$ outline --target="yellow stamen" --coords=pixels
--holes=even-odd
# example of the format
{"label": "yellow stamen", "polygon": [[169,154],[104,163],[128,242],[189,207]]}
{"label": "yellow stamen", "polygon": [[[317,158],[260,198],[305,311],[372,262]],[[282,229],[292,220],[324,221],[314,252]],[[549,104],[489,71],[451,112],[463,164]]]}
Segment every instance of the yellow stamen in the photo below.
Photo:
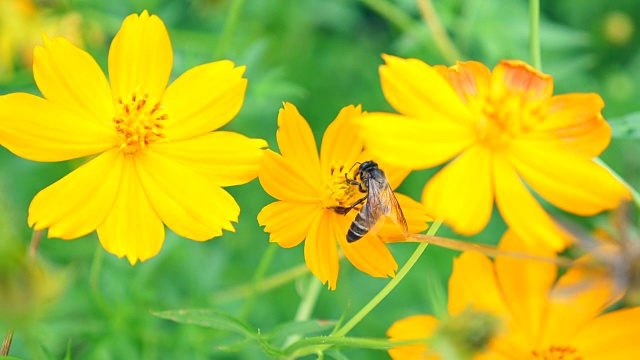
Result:
{"label": "yellow stamen", "polygon": [[577,353],[577,349],[569,346],[551,346],[547,349],[536,351],[537,350],[532,351],[533,358],[544,360],[583,360],[584,358]]}
{"label": "yellow stamen", "polygon": [[330,178],[325,185],[325,196],[323,200],[323,203],[326,208],[347,207],[366,195],[366,194],[360,191],[358,185],[354,185],[350,184],[346,177],[353,179],[354,173],[343,165],[332,165],[330,172]]}
{"label": "yellow stamen", "polygon": [[116,115],[113,120],[116,131],[122,140],[120,147],[125,153],[130,154],[146,147],[152,143],[165,138],[164,127],[164,123],[169,117],[160,102],[154,103],[150,103],[148,94],[145,93],[141,95],[135,91],[129,99],[120,98],[116,99]]}
{"label": "yellow stamen", "polygon": [[518,93],[508,93],[498,98],[496,97],[487,98],[485,103],[481,110],[481,118],[476,129],[478,138],[482,142],[495,149],[507,146],[511,140],[529,132],[543,120],[544,109],[545,103],[531,98],[531,95],[525,92]]}

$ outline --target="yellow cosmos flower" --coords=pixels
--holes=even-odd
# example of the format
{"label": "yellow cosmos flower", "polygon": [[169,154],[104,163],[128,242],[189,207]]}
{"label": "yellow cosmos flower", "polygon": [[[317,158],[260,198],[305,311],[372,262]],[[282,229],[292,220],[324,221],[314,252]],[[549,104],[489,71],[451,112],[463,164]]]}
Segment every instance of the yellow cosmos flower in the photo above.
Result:
{"label": "yellow cosmos flower", "polygon": [[[258,214],[258,221],[270,235],[270,242],[274,242],[285,248],[295,247],[306,239],[304,247],[305,261],[311,272],[331,289],[335,289],[339,270],[337,242],[347,258],[356,268],[375,277],[393,277],[398,266],[380,236],[395,235],[399,233],[389,219],[377,234],[369,233],[356,242],[348,243],[345,236],[357,213],[358,207],[346,215],[339,215],[330,208],[337,206],[349,206],[364,195],[345,180],[345,173],[352,179],[355,163],[373,159],[363,152],[363,143],[357,134],[354,120],[363,114],[360,107],[348,106],[342,109],[336,118],[325,131],[319,156],[312,130],[293,104],[285,103],[278,116],[277,140],[281,155],[269,150],[266,151],[260,171],[259,179],[266,192],[280,201],[269,204]],[[421,204],[401,194],[395,194],[407,220],[410,234],[426,230],[428,218]],[[392,188],[397,187],[409,172],[405,170],[388,168],[380,164]]]}
{"label": "yellow cosmos flower", "polygon": [[520,61],[502,61],[491,71],[478,62],[461,62],[450,68],[439,66],[432,67],[419,60],[384,56],[386,63],[380,67],[381,83],[386,99],[400,114],[372,113],[363,121],[361,130],[367,147],[374,156],[396,165],[419,169],[432,167],[454,159],[426,184],[422,200],[432,213],[442,218],[458,232],[465,235],[476,234],[485,227],[491,215],[494,201],[507,224],[522,236],[529,235],[533,241],[545,241],[557,251],[565,246],[565,240],[558,236],[556,227],[527,187],[531,188],[550,203],[566,211],[580,215],[591,215],[617,206],[622,199],[630,199],[630,192],[606,170],[592,161],[609,144],[611,129],[600,114],[604,104],[599,95],[575,93],[553,96],[553,79]]}
{"label": "yellow cosmos flower", "polygon": [[35,161],[60,161],[99,154],[84,165],[37,194],[30,205],[28,221],[36,230],[48,228],[48,236],[72,240],[96,230],[104,249],[120,257],[126,256],[132,264],[150,258],[159,252],[165,236],[164,224],[181,236],[200,241],[221,235],[223,229],[233,231],[232,221],[237,221],[239,210],[238,203],[221,187],[245,183],[256,177],[265,141],[247,138],[239,134],[214,130],[229,122],[238,112],[242,105],[247,82],[242,76],[244,69],[228,61],[219,61],[198,66],[186,72],[167,87],[173,60],[171,43],[163,21],[145,12],[127,17],[112,43],[109,54],[109,83],[92,56],[62,38],[44,38],[44,47],[36,48],[34,56],[34,77],[44,98],[20,92],[0,97],[0,143],[18,156]]}
{"label": "yellow cosmos flower", "polygon": [[[492,261],[485,256],[474,252],[466,252],[454,261],[453,272],[449,282],[449,312],[453,315],[459,314],[469,308],[489,312],[503,321],[503,331],[492,340],[487,351],[476,355],[476,359],[521,359],[574,360],[637,359],[640,354],[640,334],[637,330],[637,325],[640,320],[640,307],[628,308],[601,314],[620,295],[611,282],[599,281],[596,286],[582,286],[587,280],[588,273],[577,268],[571,269],[557,279],[557,266],[547,263],[502,257]],[[398,321],[389,330],[388,334],[394,340],[404,340],[430,337],[438,326],[438,321],[430,315],[420,315]],[[509,230],[501,240],[500,249],[531,252],[545,256],[553,256],[552,252],[530,246]],[[427,346],[416,345],[409,347],[399,347],[390,351],[394,359],[424,359],[421,354],[430,354]],[[562,297],[549,295],[561,293]]]}

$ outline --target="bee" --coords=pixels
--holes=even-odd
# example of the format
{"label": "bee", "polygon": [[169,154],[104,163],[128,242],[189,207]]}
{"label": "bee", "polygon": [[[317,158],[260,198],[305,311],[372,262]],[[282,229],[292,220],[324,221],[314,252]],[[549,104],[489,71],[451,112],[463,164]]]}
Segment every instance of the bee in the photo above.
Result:
{"label": "bee", "polygon": [[344,177],[350,185],[357,185],[360,192],[365,194],[362,198],[358,199],[354,203],[347,207],[338,206],[333,208],[336,213],[344,215],[357,206],[364,203],[351,225],[347,233],[346,238],[349,243],[354,242],[360,239],[373,229],[382,224],[386,217],[390,216],[399,228],[405,237],[408,235],[408,226],[401,208],[388,182],[386,175],[378,166],[376,162],[370,160],[360,163],[353,164],[358,165],[353,178],[349,178],[347,173]]}

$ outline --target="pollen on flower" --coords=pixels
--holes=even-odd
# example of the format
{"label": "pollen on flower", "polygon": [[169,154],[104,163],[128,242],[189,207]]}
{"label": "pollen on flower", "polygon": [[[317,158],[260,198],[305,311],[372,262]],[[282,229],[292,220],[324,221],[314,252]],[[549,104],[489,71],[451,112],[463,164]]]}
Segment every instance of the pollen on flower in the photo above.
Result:
{"label": "pollen on flower", "polygon": [[477,139],[495,149],[506,146],[511,140],[529,132],[544,119],[543,116],[545,103],[541,101],[532,100],[530,94],[526,92],[509,92],[496,96],[489,97],[481,109],[481,117],[476,129]]}
{"label": "pollen on flower", "polygon": [[170,118],[162,106],[160,102],[154,103],[150,102],[148,94],[139,94],[134,92],[129,99],[120,98],[116,99],[116,115],[113,120],[116,131],[122,140],[120,147],[125,153],[130,154],[146,147],[152,143],[166,138],[164,130],[164,122]]}
{"label": "pollen on flower", "polygon": [[325,185],[325,196],[323,199],[323,205],[329,209],[337,207],[348,207],[365,195],[359,191],[358,186],[350,183],[347,178],[353,179],[353,173],[343,165],[332,165],[330,171],[330,177],[328,181]]}
{"label": "pollen on flower", "polygon": [[547,349],[537,351],[533,349],[532,354],[535,359],[548,360],[583,360],[584,358],[577,353],[577,349],[569,346],[551,346]]}

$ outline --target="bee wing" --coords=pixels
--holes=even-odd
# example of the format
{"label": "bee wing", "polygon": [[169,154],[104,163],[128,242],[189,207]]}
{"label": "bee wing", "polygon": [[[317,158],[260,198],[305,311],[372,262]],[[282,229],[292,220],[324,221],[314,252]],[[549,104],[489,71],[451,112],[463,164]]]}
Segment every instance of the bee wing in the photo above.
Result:
{"label": "bee wing", "polygon": [[405,237],[408,236],[408,225],[401,208],[399,203],[392,189],[387,182],[384,186],[382,191],[380,191],[379,196],[380,201],[385,204],[384,207],[384,215],[390,216],[401,232]]}
{"label": "bee wing", "polygon": [[379,183],[371,178],[368,184],[368,191],[366,204],[364,206],[364,210],[365,224],[370,232],[376,233],[384,222],[387,212],[388,214],[387,204],[381,196],[380,187]]}

